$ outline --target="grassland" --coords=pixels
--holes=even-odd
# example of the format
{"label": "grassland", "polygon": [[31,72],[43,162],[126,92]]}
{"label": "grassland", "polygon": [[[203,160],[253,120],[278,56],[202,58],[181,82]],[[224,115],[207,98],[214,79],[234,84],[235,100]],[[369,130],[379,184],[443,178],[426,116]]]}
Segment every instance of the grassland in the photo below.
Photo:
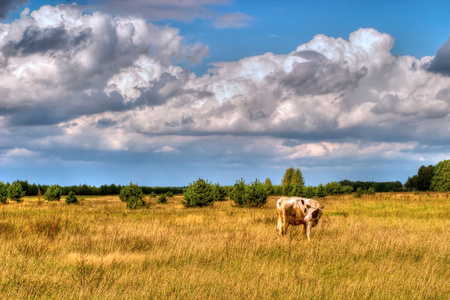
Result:
{"label": "grassland", "polygon": [[411,194],[383,194],[357,199],[351,196],[328,197],[319,201],[326,206],[320,225],[312,230],[312,242],[305,241],[300,227],[290,227],[286,237],[276,237],[275,197],[271,197],[265,207],[248,209],[235,207],[230,201],[218,202],[211,208],[184,208],[180,203],[181,197],[169,198],[168,204],[157,204],[153,198],[149,209],[130,211],[115,197],[87,198],[78,205],[66,205],[63,201],[55,203],[39,203],[36,198],[26,198],[24,202],[0,205],[0,298],[5,299],[273,299],[449,299],[450,259],[450,199],[448,194],[415,195]]}

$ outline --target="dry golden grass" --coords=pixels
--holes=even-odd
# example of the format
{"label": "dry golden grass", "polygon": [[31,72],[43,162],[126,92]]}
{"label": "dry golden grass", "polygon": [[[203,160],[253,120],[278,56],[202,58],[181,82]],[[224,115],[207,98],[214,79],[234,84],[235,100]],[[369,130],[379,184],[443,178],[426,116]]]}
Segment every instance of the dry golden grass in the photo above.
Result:
{"label": "dry golden grass", "polygon": [[326,206],[321,222],[313,229],[311,242],[307,242],[303,236],[301,227],[290,227],[287,236],[280,238],[276,236],[276,224],[275,197],[271,197],[264,207],[251,209],[234,207],[231,202],[216,202],[213,208],[183,208],[180,197],[170,198],[168,204],[157,204],[154,198],[149,209],[130,211],[115,197],[88,198],[78,205],[66,205],[63,201],[55,203],[38,203],[37,198],[26,198],[24,202],[0,205],[0,298],[9,299],[283,299],[448,299],[450,271],[450,199],[448,194],[415,195],[405,194],[382,194],[359,199],[350,196],[328,197],[319,201]]}

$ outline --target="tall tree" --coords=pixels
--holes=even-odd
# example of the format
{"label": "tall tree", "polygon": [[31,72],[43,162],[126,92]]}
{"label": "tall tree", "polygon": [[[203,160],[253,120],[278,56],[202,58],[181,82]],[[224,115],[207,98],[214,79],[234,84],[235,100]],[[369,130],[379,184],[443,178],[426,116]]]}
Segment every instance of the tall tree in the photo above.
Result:
{"label": "tall tree", "polygon": [[15,181],[13,184],[8,187],[8,196],[10,200],[18,202],[22,201],[22,197],[26,194],[26,191],[23,191],[21,183],[19,181]]}
{"label": "tall tree", "polygon": [[450,191],[450,160],[445,160],[440,162],[435,166],[434,170],[434,174],[431,181],[430,189],[434,191]]}

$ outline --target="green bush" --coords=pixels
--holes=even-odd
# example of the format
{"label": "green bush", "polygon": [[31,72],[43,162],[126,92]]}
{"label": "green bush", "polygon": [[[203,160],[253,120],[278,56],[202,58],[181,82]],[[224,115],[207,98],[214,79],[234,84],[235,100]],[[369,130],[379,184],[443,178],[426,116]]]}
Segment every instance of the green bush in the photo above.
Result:
{"label": "green bush", "polygon": [[307,186],[303,188],[303,195],[301,196],[308,198],[314,198],[316,195],[316,191],[314,187],[312,186]]}
{"label": "green bush", "polygon": [[215,201],[225,201],[227,198],[227,193],[226,189],[222,186],[219,185],[219,183],[217,183],[214,185],[215,195]]}
{"label": "green bush", "polygon": [[172,191],[169,191],[164,194],[168,197],[173,197],[173,195],[174,195]]}
{"label": "green bush", "polygon": [[8,194],[8,190],[6,185],[2,182],[0,182],[0,203],[6,204],[7,202]]}
{"label": "green bush", "polygon": [[46,190],[44,194],[44,199],[48,201],[59,201],[61,196],[62,191],[60,186],[58,185],[50,185]]}
{"label": "green bush", "polygon": [[190,183],[188,187],[184,193],[184,199],[181,203],[186,207],[197,207],[195,206],[201,207],[211,205],[213,205],[215,198],[215,189],[212,183],[199,178],[196,182]]}
{"label": "green bush", "polygon": [[361,196],[363,193],[363,191],[361,187],[358,187],[354,195],[355,198],[361,198]]}
{"label": "green bush", "polygon": [[8,187],[8,198],[13,201],[19,202],[23,200],[22,197],[25,195],[26,191],[23,191],[21,183],[19,181],[15,181],[13,184]]}
{"label": "green bush", "polygon": [[303,190],[304,186],[301,184],[297,184],[293,185],[289,196],[302,197],[303,195]]}
{"label": "green bush", "polygon": [[319,184],[316,189],[316,197],[321,198],[326,196],[326,192],[324,186],[321,184]]}
{"label": "green bush", "polygon": [[238,205],[242,206],[246,204],[246,187],[245,182],[241,177],[241,180],[237,181],[236,182],[231,193],[230,198]]}
{"label": "green bush", "polygon": [[249,185],[246,186],[245,197],[245,201],[244,205],[247,206],[261,206],[266,203],[268,196],[267,190],[263,184],[257,179]]}
{"label": "green bush", "polygon": [[145,201],[144,198],[144,194],[141,188],[136,184],[132,184],[132,182],[131,181],[130,185],[122,187],[120,191],[119,197],[122,202],[126,202],[126,207],[129,209],[135,209],[144,207],[148,207],[148,205]]}
{"label": "green bush", "polygon": [[342,187],[342,192],[345,194],[351,194],[353,190],[353,187],[349,185],[346,185]]}
{"label": "green bush", "polygon": [[160,195],[157,200],[157,203],[162,204],[167,203],[167,193],[165,194],[160,194]]}
{"label": "green bush", "polygon": [[155,192],[151,192],[149,195],[149,198],[157,198],[157,196]]}
{"label": "green bush", "polygon": [[68,194],[68,195],[65,200],[67,204],[71,204],[78,203],[78,200],[73,191],[70,191]]}

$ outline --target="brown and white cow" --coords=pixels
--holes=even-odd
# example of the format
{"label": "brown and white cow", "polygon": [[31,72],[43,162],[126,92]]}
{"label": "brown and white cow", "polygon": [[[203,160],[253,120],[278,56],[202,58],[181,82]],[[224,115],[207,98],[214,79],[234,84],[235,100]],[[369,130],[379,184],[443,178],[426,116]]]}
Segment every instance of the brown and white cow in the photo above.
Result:
{"label": "brown and white cow", "polygon": [[289,225],[304,225],[304,232],[310,241],[310,237],[311,227],[316,227],[323,213],[323,209],[318,202],[312,199],[308,199],[299,197],[283,197],[277,200],[277,210],[278,220],[277,229],[278,235],[285,235]]}

